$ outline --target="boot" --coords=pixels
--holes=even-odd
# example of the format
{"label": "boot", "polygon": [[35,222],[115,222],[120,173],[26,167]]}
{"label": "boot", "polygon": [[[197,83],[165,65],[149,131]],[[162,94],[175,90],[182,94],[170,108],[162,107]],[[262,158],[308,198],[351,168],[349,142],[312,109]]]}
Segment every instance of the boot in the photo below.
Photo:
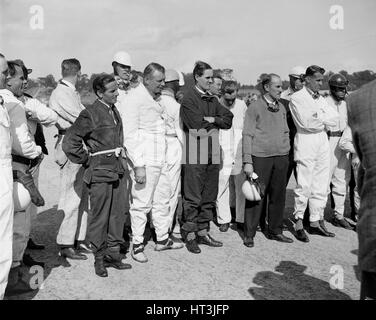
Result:
{"label": "boot", "polygon": [[95,272],[98,276],[103,277],[108,277],[108,273],[106,268],[104,264],[104,256],[100,255],[102,256],[95,256],[95,263],[94,261]]}

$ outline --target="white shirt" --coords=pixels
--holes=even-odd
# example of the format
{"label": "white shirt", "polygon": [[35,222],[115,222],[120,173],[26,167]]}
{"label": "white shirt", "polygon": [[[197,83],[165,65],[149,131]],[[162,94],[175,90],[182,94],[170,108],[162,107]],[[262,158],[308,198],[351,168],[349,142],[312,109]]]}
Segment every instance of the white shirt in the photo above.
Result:
{"label": "white shirt", "polygon": [[244,122],[245,115],[247,110],[247,107],[244,101],[236,98],[234,104],[230,107],[223,105],[232,112],[234,116],[232,122],[232,128],[225,130],[220,128],[220,134],[219,139],[221,147],[224,153],[224,165],[230,165],[234,164],[234,174],[239,173],[242,167],[242,134]]}
{"label": "white shirt", "polygon": [[282,99],[289,101],[291,100],[291,95],[295,93],[290,86],[289,88],[282,92],[281,96],[281,100]]}
{"label": "white shirt", "polygon": [[27,120],[29,129],[32,135],[34,135],[36,131],[37,123],[38,122],[47,127],[54,125],[58,121],[58,116],[56,112],[55,112],[37,99],[25,96],[25,102],[23,106],[28,116]]}
{"label": "white shirt", "polygon": [[1,89],[0,94],[4,100],[4,106],[7,110],[9,115],[10,121],[10,128],[12,139],[12,154],[22,156],[29,159],[33,159],[39,156],[42,152],[41,147],[36,145],[34,140],[32,136],[29,131],[24,107],[22,102],[17,99],[13,94],[13,93],[6,89]]}
{"label": "white shirt", "polygon": [[53,91],[50,97],[49,103],[49,107],[58,114],[57,128],[66,129],[70,127],[75,121],[84,107],[81,103],[80,96],[73,84],[63,79],[57,86]]}
{"label": "white shirt", "polygon": [[166,114],[166,127],[167,125],[166,133],[168,136],[172,136],[176,135],[176,136],[183,145],[183,138],[182,123],[180,117],[180,104],[176,100],[173,94],[167,90],[163,90],[159,100],[159,103],[164,107]]}
{"label": "white shirt", "polygon": [[291,112],[298,133],[316,133],[324,131],[324,129],[330,129],[336,125],[339,116],[337,111],[329,105],[325,98],[319,95],[318,99],[313,99],[312,95],[308,91],[306,87],[305,87],[299,91],[292,94],[290,104],[289,103]]}
{"label": "white shirt", "polygon": [[347,106],[345,101],[340,101],[339,103],[330,95],[325,98],[329,105],[330,106],[338,112],[339,116],[339,117],[336,122],[336,125],[329,129],[332,131],[344,131],[347,126]]}
{"label": "white shirt", "polygon": [[156,101],[152,97],[143,84],[141,84],[130,91],[124,99],[118,104],[118,109],[122,119],[123,124],[124,144],[129,158],[135,167],[142,167],[146,165],[150,165],[163,166],[166,160],[166,116],[164,108]]}
{"label": "white shirt", "polygon": [[[10,119],[7,111],[5,107],[5,99],[3,98],[4,102],[4,106],[0,104],[0,166],[10,167],[11,165],[11,153],[12,141],[10,127]],[[0,90],[0,97],[1,95],[1,91],[3,90]]]}

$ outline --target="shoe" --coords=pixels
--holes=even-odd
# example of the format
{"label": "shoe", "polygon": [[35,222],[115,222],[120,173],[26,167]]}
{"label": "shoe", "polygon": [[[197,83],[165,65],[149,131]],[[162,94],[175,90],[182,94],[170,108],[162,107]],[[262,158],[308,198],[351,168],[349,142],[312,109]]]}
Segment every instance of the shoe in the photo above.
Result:
{"label": "shoe", "polygon": [[325,225],[325,224],[324,220],[319,220],[319,223],[321,227],[329,236],[330,237],[335,237],[335,234],[331,232],[328,231]]}
{"label": "shoe", "polygon": [[87,256],[83,254],[78,252],[73,248],[69,247],[70,248],[65,248],[60,250],[59,255],[64,258],[67,258],[75,260],[87,260]]}
{"label": "shoe", "polygon": [[197,254],[201,253],[201,249],[199,247],[196,239],[192,239],[194,240],[187,240],[186,242],[186,246],[189,252],[191,252],[195,254]]}
{"label": "shoe", "polygon": [[32,239],[33,238],[29,238],[27,245],[27,249],[34,250],[44,250],[45,248],[45,246],[40,244],[35,243]]}
{"label": "shoe", "polygon": [[89,254],[93,253],[93,249],[91,244],[83,241],[79,241],[75,249],[78,253],[85,254]]}
{"label": "shoe", "polygon": [[95,271],[96,275],[100,276],[101,277],[108,277],[108,273],[104,263],[104,260],[103,256],[97,256],[99,257],[95,257],[94,268],[95,266]]}
{"label": "shoe", "polygon": [[120,260],[115,260],[113,259],[109,256],[105,256],[104,259],[104,267],[112,267],[116,269],[121,270],[131,269],[132,267],[130,264],[124,263]]}
{"label": "shoe", "polygon": [[19,295],[30,292],[34,290],[29,286],[31,285],[24,280],[23,281],[21,268],[19,265],[18,267],[12,268],[9,273],[8,278],[8,282],[4,295],[5,297],[9,297],[17,295]]}
{"label": "shoe", "polygon": [[297,240],[304,242],[309,242],[309,239],[304,229],[298,229],[297,231],[296,229],[296,234],[295,236]]}
{"label": "shoe", "polygon": [[223,243],[214,239],[208,234],[205,236],[198,236],[197,239],[197,243],[200,244],[204,244],[213,247],[222,247],[223,245]]}
{"label": "shoe", "polygon": [[346,219],[342,218],[343,219],[338,219],[337,217],[333,217],[335,218],[331,221],[334,226],[343,228],[348,230],[352,230],[353,228]]}
{"label": "shoe", "polygon": [[144,246],[142,245],[137,246],[137,247],[132,249],[131,254],[132,258],[136,261],[141,263],[145,263],[149,260],[148,259],[144,252]]}
{"label": "shoe", "polygon": [[278,235],[272,234],[269,233],[268,235],[268,239],[270,240],[274,240],[285,243],[292,243],[293,241],[292,239],[282,234],[276,234]]}
{"label": "shoe", "polygon": [[243,241],[243,243],[246,247],[250,247],[248,248],[254,247],[254,239],[250,237],[245,237]]}
{"label": "shoe", "polygon": [[333,237],[334,235],[333,233],[329,233],[329,232],[324,230],[321,225],[317,227],[313,227],[311,225],[308,230],[308,231],[310,234],[314,234],[326,237]]}
{"label": "shoe", "polygon": [[44,268],[45,264],[44,262],[40,262],[35,260],[28,254],[24,254],[23,256],[23,260],[22,260],[25,266],[31,267],[35,265],[42,266],[40,267]]}
{"label": "shoe", "polygon": [[183,244],[179,242],[175,242],[171,239],[169,238],[166,244],[156,244],[155,251],[162,251],[172,249],[180,249],[184,247],[184,245]]}
{"label": "shoe", "polygon": [[226,224],[221,224],[219,228],[220,231],[223,232],[227,232],[230,226],[230,224],[228,223],[224,223]]}

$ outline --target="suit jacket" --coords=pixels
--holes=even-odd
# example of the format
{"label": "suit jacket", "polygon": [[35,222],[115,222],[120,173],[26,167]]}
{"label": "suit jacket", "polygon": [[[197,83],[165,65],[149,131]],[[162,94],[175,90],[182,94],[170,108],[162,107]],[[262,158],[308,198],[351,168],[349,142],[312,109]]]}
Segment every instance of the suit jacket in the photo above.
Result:
{"label": "suit jacket", "polygon": [[360,89],[350,95],[347,102],[348,112],[348,122],[353,134],[353,143],[361,162],[358,179],[358,185],[361,201],[359,212],[359,220],[357,226],[359,245],[358,259],[360,270],[376,273],[376,138],[376,79]]}
{"label": "suit jacket", "polygon": [[[86,168],[84,179],[85,183],[98,182],[109,182],[118,180],[120,175],[124,174],[124,169],[121,162],[121,157],[116,157],[114,153],[103,154],[94,156],[88,154],[113,149],[123,146],[123,131],[121,118],[115,106],[111,107],[115,116],[116,124],[109,110],[109,107],[98,100],[96,100],[93,105],[89,106],[81,112],[77,119],[67,131],[62,143],[62,148],[69,159],[74,163],[83,164]],[[84,148],[85,143],[86,149]]]}

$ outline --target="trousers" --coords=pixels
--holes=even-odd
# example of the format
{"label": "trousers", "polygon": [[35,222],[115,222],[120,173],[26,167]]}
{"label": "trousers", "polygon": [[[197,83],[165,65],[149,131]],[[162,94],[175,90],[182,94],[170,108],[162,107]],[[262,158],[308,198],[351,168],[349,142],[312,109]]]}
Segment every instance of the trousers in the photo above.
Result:
{"label": "trousers", "polygon": [[324,211],[327,200],[327,188],[329,179],[330,165],[330,149],[328,139],[326,133],[322,131],[318,133],[306,134],[298,132],[295,137],[294,147],[297,173],[297,185],[294,191],[294,215],[296,219],[303,219],[307,204],[309,204],[309,218],[310,222],[322,220],[324,216]]}
{"label": "trousers", "polygon": [[147,216],[150,211],[151,213],[151,219],[156,233],[157,241],[161,241],[166,240],[169,236],[169,229],[173,220],[174,213],[169,210],[171,190],[167,162],[162,166],[158,166],[146,165],[146,183],[142,184],[136,183],[133,169],[131,169],[132,188],[131,190],[132,202],[130,207],[130,211],[132,232],[132,240],[133,244],[141,244],[144,240],[144,236],[145,226],[147,222]]}
{"label": "trousers", "polygon": [[184,222],[182,229],[188,232],[196,232],[204,229],[209,230],[210,222],[213,218],[213,212],[215,208],[218,192],[219,170],[219,164],[189,164],[183,165],[184,174],[183,189],[183,218]]}
{"label": "trousers", "polygon": [[3,163],[0,159],[0,300],[3,299],[8,280],[8,276],[12,263],[12,250],[13,228],[13,213],[14,209],[13,196],[13,177],[11,164],[10,160]]}
{"label": "trousers", "polygon": [[88,207],[87,190],[84,186],[83,178],[84,168],[79,164],[75,164],[68,160],[64,166],[60,170],[60,184],[59,188],[60,196],[58,206],[58,210],[63,211],[64,217],[59,229],[57,236],[57,244],[66,247],[74,246],[75,239],[81,241],[85,240],[87,228],[87,213]]}
{"label": "trousers", "polygon": [[330,192],[330,184],[332,185],[331,192],[334,202],[334,215],[341,220],[344,216],[346,194],[351,175],[351,163],[347,152],[339,148],[338,143],[341,137],[329,137],[330,153],[330,169],[328,191],[328,195]]}
{"label": "trousers", "polygon": [[255,202],[246,200],[244,223],[244,236],[254,238],[264,207],[267,215],[269,233],[277,235],[282,233],[283,222],[285,202],[287,172],[289,164],[288,154],[284,156],[265,157],[252,157],[253,162],[254,172],[258,175],[259,179],[265,186],[265,195],[261,201]]}
{"label": "trousers", "polygon": [[127,200],[125,196],[127,192],[125,176],[120,176],[119,180],[114,182],[104,182],[92,183],[88,185],[90,210],[88,229],[88,239],[93,246],[95,255],[103,255],[108,247],[118,247],[120,250],[120,245],[123,241],[123,230],[128,208]]}

